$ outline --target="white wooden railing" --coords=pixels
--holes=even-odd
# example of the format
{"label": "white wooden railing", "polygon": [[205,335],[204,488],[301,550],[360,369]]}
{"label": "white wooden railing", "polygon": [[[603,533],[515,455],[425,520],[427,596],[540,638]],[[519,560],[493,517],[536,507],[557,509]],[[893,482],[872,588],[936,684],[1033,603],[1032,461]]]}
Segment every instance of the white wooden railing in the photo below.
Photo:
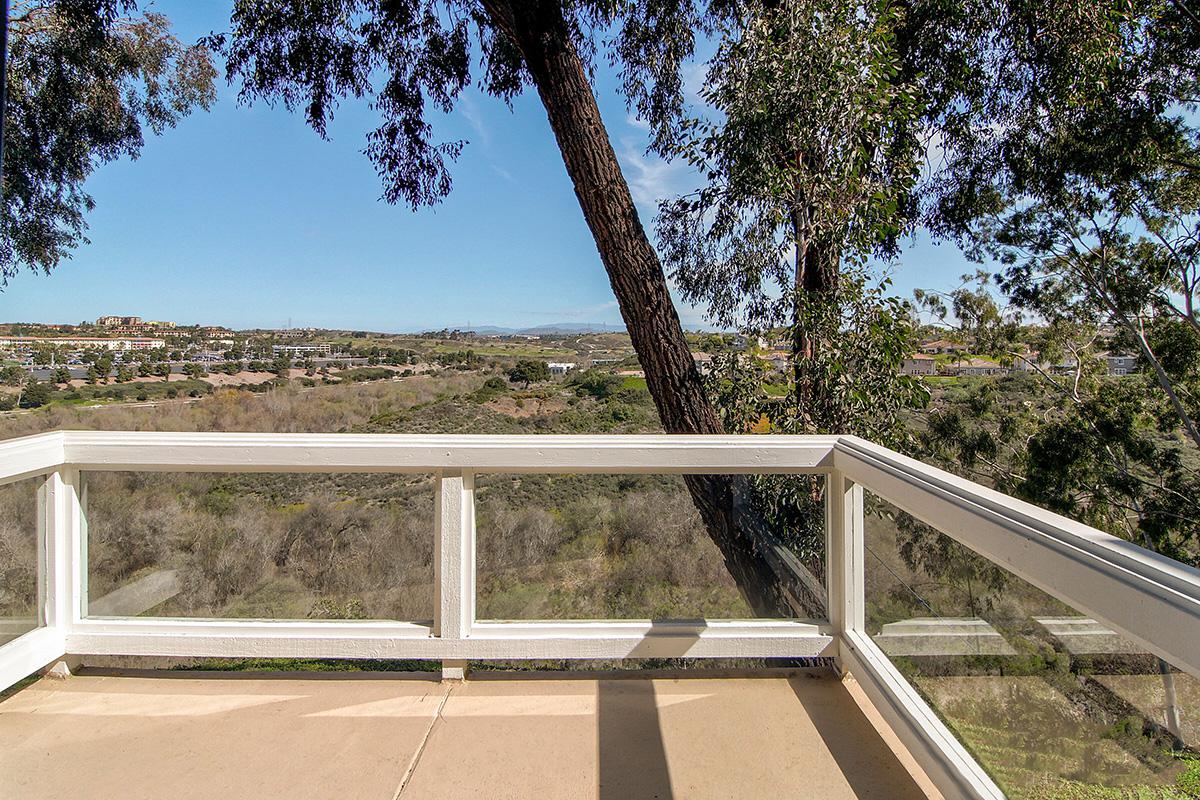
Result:
{"label": "white wooden railing", "polygon": [[[63,431],[0,442],[0,484],[35,476],[43,478],[39,495],[39,627],[0,647],[0,689],[67,655],[400,658],[436,659],[453,668],[472,659],[566,659],[672,657],[832,657],[841,670],[851,673],[946,797],[1001,798],[1000,791],[865,631],[863,487],[1184,670],[1200,678],[1200,572],[1111,536],[854,437],[726,436],[452,436],[85,432]],[[482,622],[475,615],[474,476],[487,472],[712,474],[807,473],[827,476],[827,620]],[[89,616],[86,577],[86,499],[81,496],[81,470],[276,472],[433,472],[437,474],[435,528],[435,617],[432,622],[185,619]]]}

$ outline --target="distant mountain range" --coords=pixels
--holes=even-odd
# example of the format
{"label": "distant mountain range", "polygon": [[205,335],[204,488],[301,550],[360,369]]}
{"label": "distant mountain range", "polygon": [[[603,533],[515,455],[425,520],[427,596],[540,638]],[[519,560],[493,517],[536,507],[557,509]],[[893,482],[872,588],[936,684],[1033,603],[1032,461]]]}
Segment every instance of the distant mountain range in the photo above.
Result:
{"label": "distant mountain range", "polygon": [[602,333],[617,333],[626,331],[624,326],[608,325],[593,323],[558,323],[525,328],[513,328],[493,326],[456,326],[456,329],[464,331],[470,330],[480,335],[560,335]]}

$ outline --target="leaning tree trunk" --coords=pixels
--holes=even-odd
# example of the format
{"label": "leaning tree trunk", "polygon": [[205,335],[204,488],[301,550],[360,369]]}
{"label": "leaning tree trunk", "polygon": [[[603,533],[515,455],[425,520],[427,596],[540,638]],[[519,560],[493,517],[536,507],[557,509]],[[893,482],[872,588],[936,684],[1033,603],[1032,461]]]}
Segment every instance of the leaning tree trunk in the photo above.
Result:
{"label": "leaning tree trunk", "polygon": [[[483,4],[495,27],[506,35],[521,53],[544,106],[577,197],[605,267],[664,429],[669,433],[718,434],[724,430],[706,394],[683,333],[660,262],[646,234],[607,133],[584,66],[571,39],[559,0],[483,0]],[[740,590],[757,615],[777,617],[794,615],[784,590],[762,547],[740,526],[735,507],[737,481],[727,476],[686,476],[691,497]]]}

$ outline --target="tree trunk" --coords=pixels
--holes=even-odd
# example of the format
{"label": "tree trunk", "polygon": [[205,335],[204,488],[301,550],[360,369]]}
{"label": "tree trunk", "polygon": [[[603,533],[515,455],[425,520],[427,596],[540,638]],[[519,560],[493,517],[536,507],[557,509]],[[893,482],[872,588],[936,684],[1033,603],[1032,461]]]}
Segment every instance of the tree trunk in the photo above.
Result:
{"label": "tree trunk", "polygon": [[840,265],[831,257],[831,249],[813,239],[807,223],[811,213],[798,193],[792,208],[790,221],[795,245],[792,309],[792,369],[797,408],[804,412],[814,409],[815,394],[812,371],[812,361],[816,355],[819,341],[805,325],[801,307],[817,298],[828,297],[836,290]]}
{"label": "tree trunk", "polygon": [[[574,46],[559,0],[483,0],[483,5],[496,28],[507,36],[520,52],[542,100],[577,197],[600,254],[665,431],[669,433],[712,434],[724,433],[719,418],[709,401],[684,336],[660,262],[646,234],[607,133],[584,66]],[[777,577],[753,539],[739,525],[734,509],[735,479],[728,476],[686,476],[690,496],[746,600],[758,616],[794,616]]]}

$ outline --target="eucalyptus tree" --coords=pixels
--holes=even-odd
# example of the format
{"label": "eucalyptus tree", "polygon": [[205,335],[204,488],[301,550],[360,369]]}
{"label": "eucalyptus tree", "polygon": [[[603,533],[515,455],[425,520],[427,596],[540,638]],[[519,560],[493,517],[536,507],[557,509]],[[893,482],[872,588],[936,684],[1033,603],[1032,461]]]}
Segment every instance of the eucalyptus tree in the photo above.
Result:
{"label": "eucalyptus tree", "polygon": [[[761,330],[787,325],[791,330],[795,404],[814,430],[849,420],[821,420],[816,386],[827,366],[817,355],[837,335],[841,320],[829,308],[861,308],[866,280],[860,273],[867,257],[878,251],[889,252],[906,224],[923,151],[919,127],[923,103],[918,81],[904,79],[895,35],[904,15],[891,0],[787,0],[783,2],[750,2],[717,27],[718,45],[699,94],[709,114],[683,121],[675,152],[708,179],[699,190],[661,204],[657,230],[665,257],[687,299],[704,304],[719,324]],[[849,267],[850,297],[839,296],[840,276]]]}
{"label": "eucalyptus tree", "polygon": [[216,73],[206,48],[182,45],[171,33],[168,18],[152,11],[140,12],[134,0],[13,0],[8,24],[9,48],[4,129],[4,164],[0,214],[0,277],[5,282],[22,268],[49,272],[86,240],[86,215],[95,205],[84,184],[96,167],[124,156],[136,158],[142,147],[146,130],[159,135],[197,107],[207,109],[215,98],[214,81]]}
{"label": "eucalyptus tree", "polygon": [[[1156,282],[1148,279],[1148,253],[1160,247],[1148,239],[1136,244],[1125,236],[1104,236],[1099,253],[1065,251],[1044,261],[1032,257],[1010,269],[1005,285],[1022,309],[1039,308],[1050,321],[1033,339],[1034,351],[1010,350],[1027,365],[1022,376],[977,386],[964,397],[937,402],[918,438],[917,454],[1042,506],[1085,522],[1187,564],[1200,565],[1200,458],[1190,425],[1200,380],[1200,339],[1188,318],[1191,302],[1185,289],[1156,296]],[[981,560],[910,520],[902,520],[909,563],[927,564],[931,553],[941,553],[941,564],[973,569]],[[1110,376],[1104,358],[1108,349],[1139,348],[1143,351],[1139,372]],[[1166,698],[1166,728],[1179,747],[1180,729],[1171,667],[1159,660]],[[998,310],[977,315],[983,341],[1011,343],[1015,339],[1000,321],[1009,314]],[[965,296],[975,307],[986,305],[987,292],[963,287],[951,293],[957,308]],[[1109,334],[1103,329],[1112,318],[1119,323]]]}
{"label": "eucalyptus tree", "polygon": [[[969,45],[957,63],[956,102],[947,104],[937,118],[943,162],[923,193],[925,221],[936,233],[959,240],[972,255],[999,261],[998,285],[1013,309],[1046,323],[1033,367],[1038,387],[1052,398],[1039,416],[974,400],[970,409],[934,417],[928,444],[965,465],[982,465],[998,485],[1185,561],[1198,561],[1200,476],[1194,466],[1200,453],[1200,322],[1195,307],[1200,279],[1200,131],[1196,114],[1200,91],[1200,19],[1187,1],[1160,0],[1102,3],[982,0],[990,6],[986,25],[964,20],[962,37]],[[1109,380],[1096,356],[1105,347],[1138,354],[1143,372],[1119,381]],[[1064,375],[1040,364],[1071,352]]]}
{"label": "eucalyptus tree", "polygon": [[[924,151],[920,125],[925,101],[920,82],[904,75],[897,38],[904,10],[890,0],[783,0],[745,3],[715,27],[716,50],[699,93],[703,109],[679,123],[677,144],[666,154],[684,159],[705,179],[698,190],[661,203],[656,228],[665,261],[688,301],[705,305],[717,323],[769,335],[782,327],[791,341],[784,396],[765,391],[774,376],[746,354],[719,355],[709,376],[712,394],[728,429],[799,433],[856,433],[896,446],[908,439],[903,411],[923,405],[928,395],[917,378],[901,374],[902,360],[911,352],[914,326],[906,304],[887,295],[888,282],[871,279],[866,266],[871,255],[890,255],[916,210],[912,200]],[[806,478],[763,476],[750,480],[752,503],[793,550],[819,573],[824,539],[821,483]]]}
{"label": "eucalyptus tree", "polygon": [[[598,0],[338,0],[322,3],[287,3],[276,0],[236,0],[230,32],[211,41],[226,55],[229,80],[240,81],[243,100],[281,101],[289,109],[302,110],[313,129],[322,136],[340,100],[367,97],[380,120],[364,148],[383,181],[385,200],[415,207],[438,203],[452,188],[450,168],[467,143],[439,138],[429,116],[450,112],[471,81],[475,63],[479,87],[507,103],[529,86],[537,92],[618,302],[664,428],[671,433],[721,433],[723,429],[689,351],[660,261],[645,231],[600,114],[591,80],[596,62],[605,57],[617,67],[627,104],[651,127],[653,146],[664,150],[672,140],[684,107],[681,67],[694,53],[696,37],[735,11],[736,3],[726,1],[633,3]],[[778,581],[750,534],[739,526],[733,500],[733,482],[726,477],[688,476],[688,489],[736,582],[757,613],[773,616],[793,614]]]}
{"label": "eucalyptus tree", "polygon": [[[1140,354],[1187,436],[1200,447],[1193,386],[1179,358],[1180,346],[1200,328],[1193,305],[1200,280],[1200,129],[1195,122],[1200,90],[1200,18],[1184,0],[1034,3],[1023,0],[971,0],[988,13],[961,22],[958,40],[967,46],[954,64],[953,97],[931,119],[939,132],[941,166],[923,188],[924,220],[936,234],[959,241],[973,256],[995,258],[1001,265],[1000,286],[1016,308],[1066,328],[1086,329],[1113,323],[1123,332],[1121,344]],[[1160,340],[1172,356],[1161,358],[1155,343]]]}

